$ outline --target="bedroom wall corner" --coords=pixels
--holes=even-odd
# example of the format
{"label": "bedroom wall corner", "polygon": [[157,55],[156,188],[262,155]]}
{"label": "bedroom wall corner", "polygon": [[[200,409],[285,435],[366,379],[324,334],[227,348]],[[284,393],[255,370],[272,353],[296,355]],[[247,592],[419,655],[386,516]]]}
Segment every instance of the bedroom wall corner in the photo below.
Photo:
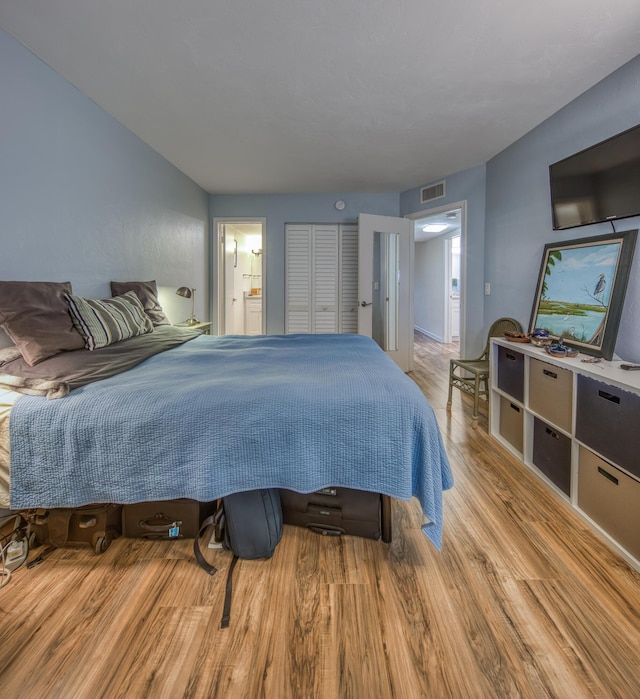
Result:
{"label": "bedroom wall corner", "polygon": [[0,30],[0,95],[3,136],[0,147],[0,209],[2,213],[0,279],[72,281],[74,292],[84,296],[109,297],[109,280],[123,281],[156,279],[158,285],[176,288],[185,284],[202,290],[196,311],[201,318],[208,318],[208,265],[209,215],[207,193],[4,31]]}
{"label": "bedroom wall corner", "polygon": [[[210,199],[210,218],[266,218],[266,229],[263,242],[266,262],[266,334],[283,334],[285,327],[285,223],[329,223],[352,224],[358,222],[358,214],[365,213],[392,216],[399,216],[399,193],[352,193],[338,192],[333,193],[261,195],[235,195],[211,194]],[[337,210],[334,205],[337,200],[345,201],[345,209]],[[217,327],[216,304],[212,303],[214,327]],[[216,288],[215,270],[212,274],[212,289]]]}
{"label": "bedroom wall corner", "polygon": [[[610,233],[612,229],[609,223],[596,224],[555,232],[552,227],[548,168],[550,164],[640,123],[640,55],[568,104],[487,163],[487,203],[485,247],[486,280],[491,282],[492,294],[486,298],[485,317],[513,316],[528,327],[544,245],[552,243]],[[640,362],[640,252],[637,245],[619,330],[616,354],[630,362]],[[640,228],[640,217],[615,221],[615,230],[620,231]]]}

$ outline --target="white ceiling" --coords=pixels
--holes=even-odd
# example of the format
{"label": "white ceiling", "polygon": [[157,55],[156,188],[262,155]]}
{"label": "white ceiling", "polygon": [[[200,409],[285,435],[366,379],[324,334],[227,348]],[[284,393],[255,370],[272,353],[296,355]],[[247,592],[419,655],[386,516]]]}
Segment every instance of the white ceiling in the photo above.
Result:
{"label": "white ceiling", "polygon": [[486,161],[638,53],[640,45],[640,3],[636,0],[445,0],[216,0],[0,0],[0,26],[210,193],[397,192],[415,187]]}

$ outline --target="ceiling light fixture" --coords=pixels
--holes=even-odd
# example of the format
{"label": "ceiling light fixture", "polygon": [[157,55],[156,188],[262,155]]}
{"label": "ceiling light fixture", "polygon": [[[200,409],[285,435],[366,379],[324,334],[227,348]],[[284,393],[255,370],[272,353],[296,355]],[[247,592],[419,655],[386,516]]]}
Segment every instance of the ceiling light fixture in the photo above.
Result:
{"label": "ceiling light fixture", "polygon": [[444,231],[448,226],[448,224],[438,223],[428,224],[423,227],[423,232],[432,233],[440,233]]}

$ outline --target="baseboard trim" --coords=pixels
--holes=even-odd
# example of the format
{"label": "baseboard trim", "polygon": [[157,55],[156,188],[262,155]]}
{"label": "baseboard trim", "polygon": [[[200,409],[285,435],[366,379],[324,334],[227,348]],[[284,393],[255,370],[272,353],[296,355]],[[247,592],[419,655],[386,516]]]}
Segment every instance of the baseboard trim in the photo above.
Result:
{"label": "baseboard trim", "polygon": [[438,342],[443,343],[444,343],[444,338],[428,331],[418,326],[414,325],[414,329],[424,335]]}

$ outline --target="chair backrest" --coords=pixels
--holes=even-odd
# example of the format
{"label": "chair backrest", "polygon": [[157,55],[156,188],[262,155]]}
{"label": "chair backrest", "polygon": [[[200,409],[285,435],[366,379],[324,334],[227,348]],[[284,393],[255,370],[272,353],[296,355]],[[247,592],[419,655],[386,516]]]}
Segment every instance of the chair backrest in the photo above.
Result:
{"label": "chair backrest", "polygon": [[506,317],[502,317],[495,321],[490,327],[484,351],[481,358],[486,360],[489,356],[489,345],[491,337],[500,337],[504,335],[505,331],[511,331],[523,333],[523,329],[519,321],[515,319]]}

